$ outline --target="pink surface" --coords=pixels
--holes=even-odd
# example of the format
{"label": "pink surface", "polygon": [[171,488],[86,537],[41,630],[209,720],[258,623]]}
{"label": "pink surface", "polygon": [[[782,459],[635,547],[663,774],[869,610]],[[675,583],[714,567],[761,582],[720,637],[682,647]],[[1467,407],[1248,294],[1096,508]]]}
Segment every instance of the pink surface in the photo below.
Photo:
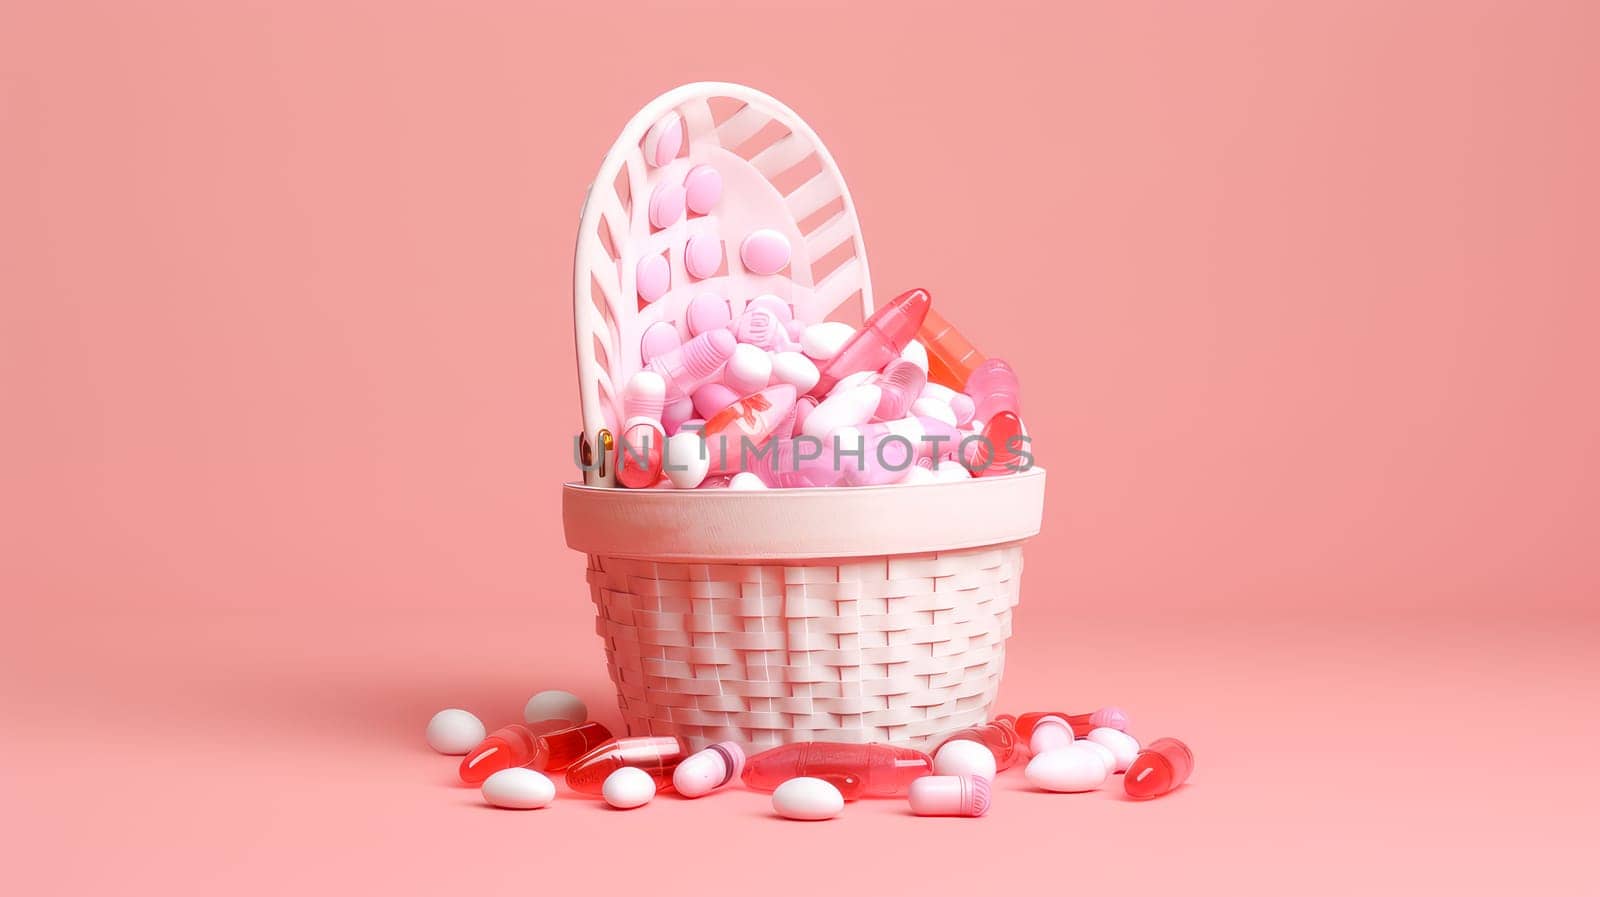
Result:
{"label": "pink surface", "polygon": [[[0,783],[10,876],[27,891],[320,891],[342,886],[519,893],[564,873],[620,887],[674,873],[710,889],[810,893],[844,879],[893,893],[911,884],[984,889],[1066,859],[1083,882],[1256,893],[1516,889],[1576,893],[1600,787],[1593,771],[1600,501],[1595,216],[1600,197],[1595,6],[1572,3],[1039,5],[837,4],[735,12],[711,3],[547,9],[515,4],[61,4],[0,5],[0,497],[1,672]],[[881,296],[922,285],[975,342],[1022,373],[1027,423],[1052,480],[1042,536],[1032,545],[1001,706],[1012,711],[1121,703],[1142,737],[1181,736],[1197,753],[1191,786],[1144,806],[1100,795],[1034,795],[1004,776],[984,820],[910,820],[899,802],[854,805],[820,826],[768,822],[764,798],[740,791],[619,814],[576,800],[524,815],[484,810],[421,741],[429,714],[458,703],[506,723],[537,688],[570,687],[601,709],[610,703],[579,557],[562,547],[558,494],[577,424],[568,309],[575,217],[600,154],[637,107],[669,85],[708,76],[747,82],[784,100],[814,124],[850,179]],[[722,855],[689,869],[678,858],[710,833]]]}

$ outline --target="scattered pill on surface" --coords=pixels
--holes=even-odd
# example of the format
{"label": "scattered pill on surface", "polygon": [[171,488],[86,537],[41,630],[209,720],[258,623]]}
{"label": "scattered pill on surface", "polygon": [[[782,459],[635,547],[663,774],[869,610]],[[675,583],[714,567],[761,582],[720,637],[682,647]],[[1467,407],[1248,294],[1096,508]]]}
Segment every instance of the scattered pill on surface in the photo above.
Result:
{"label": "scattered pill on surface", "polygon": [[775,274],[786,266],[790,259],[790,245],[788,239],[780,232],[770,229],[759,229],[747,235],[741,245],[740,253],[741,261],[746,269],[757,275],[766,275]]}
{"label": "scattered pill on surface", "polygon": [[572,693],[561,690],[547,690],[536,693],[528,700],[524,709],[524,722],[531,723],[548,720],[564,721],[569,725],[576,725],[588,721],[588,711],[583,701]]}
{"label": "scattered pill on surface", "polygon": [[1132,736],[1115,728],[1098,727],[1087,733],[1086,740],[1105,746],[1114,755],[1116,764],[1113,772],[1125,772],[1140,752],[1139,742]]}
{"label": "scattered pill on surface", "polygon": [[1032,758],[1025,769],[1025,777],[1029,783],[1043,790],[1068,793],[1094,790],[1104,784],[1110,774],[1099,755],[1090,750],[1071,745],[1044,752]]}
{"label": "scattered pill on surface", "polygon": [[820,362],[832,359],[856,332],[855,328],[846,323],[825,321],[807,327],[801,332],[800,340],[802,351],[814,361]]}
{"label": "scattered pill on surface", "polygon": [[636,287],[638,295],[648,303],[656,301],[668,291],[671,281],[670,267],[665,257],[653,253],[640,259],[636,269]]}
{"label": "scattered pill on surface", "polygon": [[556,795],[556,788],[553,782],[541,772],[525,767],[501,769],[484,780],[481,790],[484,800],[493,806],[509,809],[539,809],[551,803]]}
{"label": "scattered pill on surface", "polygon": [[602,784],[602,796],[606,803],[617,809],[633,809],[649,803],[656,794],[656,783],[646,770],[631,766],[623,766],[610,773]]}
{"label": "scattered pill on surface", "polygon": [[842,795],[837,788],[825,780],[809,777],[799,777],[785,781],[776,788],[772,795],[772,805],[775,812],[784,818],[806,821],[819,821],[833,818],[843,811],[844,803]]}
{"label": "scattered pill on surface", "polygon": [[709,214],[721,198],[723,187],[723,179],[719,172],[711,165],[701,164],[690,169],[685,179],[686,202],[688,209],[699,215]]}
{"label": "scattered pill on surface", "polygon": [[991,803],[991,779],[981,776],[940,774],[936,771],[934,775],[922,776],[911,783],[908,790],[908,800],[913,813],[919,816],[941,816],[982,817],[989,811]]}
{"label": "scattered pill on surface", "polygon": [[683,137],[682,118],[675,112],[670,112],[654,124],[647,132],[644,138],[642,148],[646,161],[654,167],[660,167],[666,165],[676,158],[682,147]]}
{"label": "scattered pill on surface", "polygon": [[1073,744],[1075,739],[1074,733],[1068,721],[1058,716],[1048,715],[1036,721],[1029,740],[1029,751],[1036,755],[1058,748]]}
{"label": "scattered pill on surface", "polygon": [[961,739],[947,742],[938,749],[933,759],[933,773],[937,776],[979,776],[992,781],[996,773],[996,762],[993,753],[984,745],[975,741]]}
{"label": "scattered pill on surface", "polygon": [[1108,773],[1118,772],[1116,758],[1109,748],[1097,742],[1091,741],[1085,738],[1074,742],[1074,746],[1089,750],[1099,756],[1102,762],[1106,766]]}
{"label": "scattered pill on surface", "polygon": [[465,755],[487,736],[486,727],[476,716],[465,710],[452,708],[440,711],[431,718],[426,728],[426,740],[430,747],[441,754],[452,755]]}
{"label": "scattered pill on surface", "polygon": [[1124,777],[1124,788],[1129,797],[1141,800],[1153,798],[1166,794],[1184,784],[1192,773],[1194,764],[1193,754],[1186,744],[1175,738],[1165,737],[1154,740],[1139,753]]}

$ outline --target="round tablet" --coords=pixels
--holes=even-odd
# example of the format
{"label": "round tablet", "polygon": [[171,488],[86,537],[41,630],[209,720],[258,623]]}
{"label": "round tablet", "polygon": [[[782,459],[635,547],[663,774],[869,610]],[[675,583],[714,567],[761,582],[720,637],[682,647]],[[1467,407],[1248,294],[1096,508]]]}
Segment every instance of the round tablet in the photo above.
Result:
{"label": "round tablet", "polygon": [[664,166],[673,160],[682,148],[683,138],[682,119],[676,112],[670,112],[654,124],[645,135],[642,148],[646,162],[655,167]]}
{"label": "round tablet", "polygon": [[527,724],[547,720],[559,720],[575,726],[588,720],[587,708],[583,701],[572,693],[560,690],[546,690],[535,694],[527,702],[524,709],[524,720]]}
{"label": "round tablet", "polygon": [[431,718],[426,728],[426,738],[428,745],[441,754],[454,755],[465,755],[486,737],[486,727],[476,716],[465,710],[452,708],[440,711]]}
{"label": "round tablet", "polygon": [[746,311],[760,308],[771,311],[779,320],[787,325],[794,317],[792,307],[781,298],[773,294],[762,294],[750,300],[746,306]]}
{"label": "round tablet", "polygon": [[688,209],[697,214],[708,214],[720,199],[724,182],[719,172],[713,166],[701,164],[691,169],[685,178],[686,201]]}
{"label": "round tablet", "polygon": [[645,364],[657,357],[670,353],[681,346],[681,339],[675,326],[671,322],[659,321],[647,327],[641,338],[641,359]]}
{"label": "round tablet", "polygon": [[602,796],[609,805],[618,809],[631,809],[649,803],[656,793],[656,784],[650,775],[639,767],[625,766],[617,769],[607,776],[602,786]]}
{"label": "round tablet", "polygon": [[544,774],[532,769],[519,767],[499,770],[488,777],[481,786],[481,792],[486,802],[493,806],[509,809],[537,809],[547,806],[556,798],[555,784]]}
{"label": "round tablet", "polygon": [[728,301],[717,293],[707,292],[697,295],[688,305],[685,314],[686,322],[691,335],[697,335],[712,330],[726,327],[733,319]]}
{"label": "round tablet", "polygon": [[638,295],[647,302],[654,302],[666,293],[670,287],[671,278],[670,267],[664,256],[654,254],[643,257],[639,260],[636,271],[636,287]]}
{"label": "round tablet", "polygon": [[770,229],[759,229],[749,234],[742,243],[740,253],[742,262],[747,270],[759,275],[768,275],[776,273],[784,268],[790,260],[790,245],[788,239],[780,232]]}
{"label": "round tablet", "polygon": [[663,182],[654,188],[649,204],[649,217],[652,225],[659,229],[668,227],[680,220],[684,216],[685,202],[685,190],[681,185]]}
{"label": "round tablet", "polygon": [[782,817],[795,820],[816,821],[830,819],[838,815],[844,809],[844,800],[838,789],[828,781],[810,777],[801,777],[788,780],[779,785],[772,794],[772,805],[775,812]]}
{"label": "round tablet", "polygon": [[722,262],[722,243],[715,235],[701,234],[692,237],[687,241],[684,252],[684,261],[687,271],[694,277],[704,279],[715,275]]}

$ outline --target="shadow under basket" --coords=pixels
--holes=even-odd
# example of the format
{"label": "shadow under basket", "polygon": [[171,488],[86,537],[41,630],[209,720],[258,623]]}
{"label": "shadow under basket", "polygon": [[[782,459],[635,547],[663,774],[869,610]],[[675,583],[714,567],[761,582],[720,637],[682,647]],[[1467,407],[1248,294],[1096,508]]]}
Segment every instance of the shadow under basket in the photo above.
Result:
{"label": "shadow under basket", "polygon": [[884,742],[928,750],[949,733],[987,720],[999,689],[1013,608],[1019,600],[1023,541],[1040,531],[1046,472],[1038,468],[1009,476],[920,485],[756,491],[597,488],[568,483],[562,496],[566,543],[589,556],[587,578],[622,716],[629,735],[681,735],[697,749],[725,739],[759,747],[794,741]]}

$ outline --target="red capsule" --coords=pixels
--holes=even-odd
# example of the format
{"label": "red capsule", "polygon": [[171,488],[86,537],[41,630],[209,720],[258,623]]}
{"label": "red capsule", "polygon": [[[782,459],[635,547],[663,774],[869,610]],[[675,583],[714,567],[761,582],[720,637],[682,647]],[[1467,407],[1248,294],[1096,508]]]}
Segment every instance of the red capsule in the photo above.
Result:
{"label": "red capsule", "polygon": [[1033,731],[1039,720],[1046,716],[1057,716],[1066,720],[1071,727],[1076,738],[1084,738],[1093,728],[1106,727],[1126,731],[1129,719],[1128,715],[1118,707],[1107,707],[1085,714],[1072,714],[1062,711],[1042,711],[1025,713],[1016,718],[1015,727],[1021,740],[1026,741],[1031,739]]}
{"label": "red capsule", "polygon": [[1137,756],[1126,772],[1124,782],[1126,794],[1135,799],[1150,799],[1169,793],[1187,781],[1193,769],[1193,756],[1189,748],[1176,738],[1161,738],[1150,743]]}
{"label": "red capsule", "polygon": [[659,790],[671,788],[674,770],[690,753],[688,745],[676,736],[640,736],[615,739],[599,745],[571,763],[566,772],[566,784],[576,792],[595,795],[601,794],[605,780],[614,771],[625,766],[640,768],[651,776]]}
{"label": "red capsule", "polygon": [[932,772],[932,760],[927,754],[920,751],[883,744],[856,744],[817,742],[805,742],[779,746],[748,758],[743,774],[745,785],[755,790],[771,792],[787,780],[798,777],[810,777],[822,779],[834,785],[846,801],[865,796],[891,796],[905,793],[911,781]]}
{"label": "red capsule", "polygon": [[1013,765],[1018,758],[1020,741],[1014,722],[1015,718],[1008,715],[1000,715],[989,723],[964,729],[950,736],[940,746],[956,740],[971,740],[984,745],[994,755],[996,762],[996,771],[1002,771]]}
{"label": "red capsule", "polygon": [[492,732],[464,758],[459,769],[459,777],[468,784],[479,784],[495,772],[509,768],[528,766],[543,771],[559,771],[594,746],[611,738],[609,731],[601,723],[587,722],[579,725],[537,735],[530,725],[510,724]]}

